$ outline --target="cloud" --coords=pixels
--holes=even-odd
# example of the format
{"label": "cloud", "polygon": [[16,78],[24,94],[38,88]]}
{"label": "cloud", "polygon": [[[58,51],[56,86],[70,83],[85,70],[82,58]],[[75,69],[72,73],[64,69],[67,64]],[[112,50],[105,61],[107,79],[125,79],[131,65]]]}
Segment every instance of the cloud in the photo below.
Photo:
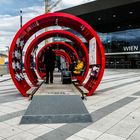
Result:
{"label": "cloud", "polygon": [[[18,16],[4,15],[0,15],[1,22],[0,23],[0,50],[4,50],[6,49],[5,46],[10,46],[11,43],[13,38],[14,38],[14,36],[19,29],[20,27],[20,18],[18,14]],[[31,19],[41,14],[43,14],[44,10],[42,6],[35,6],[33,7],[29,7],[21,9],[23,10],[23,24],[24,24],[30,20]]]}
{"label": "cloud", "polygon": [[25,14],[27,14],[31,13],[32,14],[36,14],[34,15],[43,13],[45,8],[43,7],[45,6],[33,6],[35,7],[31,7],[23,8],[22,10],[25,16]]}
{"label": "cloud", "polygon": [[62,9],[68,8],[74,6],[85,3],[92,1],[96,1],[94,0],[75,0],[77,1],[69,0],[63,0],[52,10],[56,11]]}
{"label": "cloud", "polygon": [[[19,29],[20,27],[20,23],[19,10],[22,9],[23,13],[23,25],[31,19],[39,15],[44,13],[44,8],[43,3],[44,5],[44,0],[39,0],[33,1],[35,0],[30,0],[30,3],[28,4],[29,1],[25,1],[13,0],[0,0],[0,19],[0,50],[4,50],[6,49],[5,46],[10,46],[11,43],[14,36]],[[72,2],[74,1],[68,0],[63,0],[52,10],[55,10],[69,7],[80,4],[84,2],[90,1],[94,1],[92,0],[79,0]],[[27,8],[27,4],[29,5]],[[2,13],[5,12],[4,14]],[[3,4],[3,8],[2,6]],[[6,6],[6,10],[5,8]],[[33,6],[30,6],[31,5]]]}
{"label": "cloud", "polygon": [[0,4],[11,4],[12,2],[13,1],[5,0],[0,0]]}
{"label": "cloud", "polygon": [[17,16],[13,16],[15,17],[8,15],[10,16],[6,15],[8,16],[4,16],[1,18],[0,27],[0,31],[2,32],[3,31],[7,31],[11,32],[12,31],[16,31],[17,28],[19,28],[18,25],[19,21],[19,17]]}
{"label": "cloud", "polygon": [[0,15],[1,19],[0,26],[0,50],[4,50],[6,49],[5,46],[10,46],[12,39],[15,33],[19,28],[19,24],[18,26],[19,21],[19,17],[17,16],[11,17],[13,16],[7,15]]}

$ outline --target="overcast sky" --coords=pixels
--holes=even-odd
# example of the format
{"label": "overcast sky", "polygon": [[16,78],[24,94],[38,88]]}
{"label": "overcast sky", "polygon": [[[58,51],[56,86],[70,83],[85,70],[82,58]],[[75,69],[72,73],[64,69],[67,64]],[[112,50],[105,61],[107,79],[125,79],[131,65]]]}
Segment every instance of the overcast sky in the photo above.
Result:
{"label": "overcast sky", "polygon": [[[15,33],[19,30],[20,26],[20,21],[19,14],[20,8],[23,12],[23,24],[24,24],[31,19],[39,15],[44,13],[44,0],[0,0],[0,50],[4,50],[7,49],[6,46],[10,46],[11,43],[13,38],[14,38]],[[65,8],[70,7],[87,2],[91,1],[95,1],[93,0],[74,0],[76,1],[68,0],[62,0],[53,10]],[[52,3],[57,1],[55,0],[51,0]]]}

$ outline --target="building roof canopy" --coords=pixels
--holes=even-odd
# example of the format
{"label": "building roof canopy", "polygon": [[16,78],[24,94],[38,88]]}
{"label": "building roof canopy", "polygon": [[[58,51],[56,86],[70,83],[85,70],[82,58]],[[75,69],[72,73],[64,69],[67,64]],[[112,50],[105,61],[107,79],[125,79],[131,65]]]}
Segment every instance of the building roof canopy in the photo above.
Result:
{"label": "building roof canopy", "polygon": [[120,31],[135,28],[140,28],[140,13],[139,15],[140,7],[140,0],[110,0],[98,0],[96,1],[95,1],[84,4],[70,8],[59,11],[59,12],[63,12],[72,14],[77,16],[83,19],[91,25],[96,31],[104,33],[112,32],[116,31]]}

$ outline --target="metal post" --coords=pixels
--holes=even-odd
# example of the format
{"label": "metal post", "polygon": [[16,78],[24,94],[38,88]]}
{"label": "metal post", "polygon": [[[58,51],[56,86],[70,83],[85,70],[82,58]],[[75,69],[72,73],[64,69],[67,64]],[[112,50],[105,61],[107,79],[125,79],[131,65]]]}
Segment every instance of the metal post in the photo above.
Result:
{"label": "metal post", "polygon": [[20,10],[20,29],[22,26],[22,10]]}
{"label": "metal post", "polygon": [[[20,28],[22,28],[22,10],[20,8]],[[21,68],[23,71],[23,64],[22,66],[23,62],[22,55],[23,57],[22,50],[21,52],[21,56],[22,54],[21,59]]]}
{"label": "metal post", "polygon": [[49,5],[49,0],[45,0],[45,13],[48,13],[49,11],[48,7]]}
{"label": "metal post", "polygon": [[[46,14],[50,12],[53,8],[57,6],[62,0],[58,0],[53,4],[51,6],[48,4],[52,1],[50,0],[45,0],[45,12]],[[49,40],[48,42],[48,39],[45,40],[45,45],[48,44]],[[48,30],[46,26],[45,31],[46,33]]]}

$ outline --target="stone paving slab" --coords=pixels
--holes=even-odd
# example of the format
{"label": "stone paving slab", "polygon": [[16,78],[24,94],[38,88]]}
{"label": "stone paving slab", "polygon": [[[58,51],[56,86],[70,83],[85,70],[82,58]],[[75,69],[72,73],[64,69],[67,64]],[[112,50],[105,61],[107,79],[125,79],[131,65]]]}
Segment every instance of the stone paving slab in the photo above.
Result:
{"label": "stone paving slab", "polygon": [[9,74],[5,74],[7,75],[0,76],[0,83],[11,79],[11,76]]}
{"label": "stone paving slab", "polygon": [[[16,89],[11,79],[10,80],[0,83],[0,100],[1,98],[0,107],[1,107],[0,114],[0,127],[5,129],[0,131],[0,139],[11,140],[19,139],[30,140],[34,139],[35,140],[67,140],[112,140],[139,140],[140,136],[140,102],[139,89],[140,81],[139,83],[140,75],[140,70],[118,70],[120,69],[114,70],[106,69],[102,84],[101,83],[96,91],[96,94],[90,97],[87,97],[87,101],[84,101],[84,103],[89,112],[93,115],[95,122],[87,123],[74,123],[65,124],[67,123],[44,124],[19,124],[23,114],[25,110],[28,106],[30,102],[25,98],[18,100],[19,94]],[[61,93],[66,93],[66,88],[62,91],[58,87],[58,90],[55,89],[55,85],[61,82],[58,74],[55,78],[54,84],[50,85],[54,89],[53,92],[59,92],[59,95],[64,95]],[[47,92],[51,95],[52,91]],[[70,93],[74,90],[67,92],[71,92]],[[117,102],[117,105],[114,103]],[[111,107],[113,104],[113,108]],[[11,131],[15,130],[15,132]],[[15,99],[16,100],[10,100]]]}

